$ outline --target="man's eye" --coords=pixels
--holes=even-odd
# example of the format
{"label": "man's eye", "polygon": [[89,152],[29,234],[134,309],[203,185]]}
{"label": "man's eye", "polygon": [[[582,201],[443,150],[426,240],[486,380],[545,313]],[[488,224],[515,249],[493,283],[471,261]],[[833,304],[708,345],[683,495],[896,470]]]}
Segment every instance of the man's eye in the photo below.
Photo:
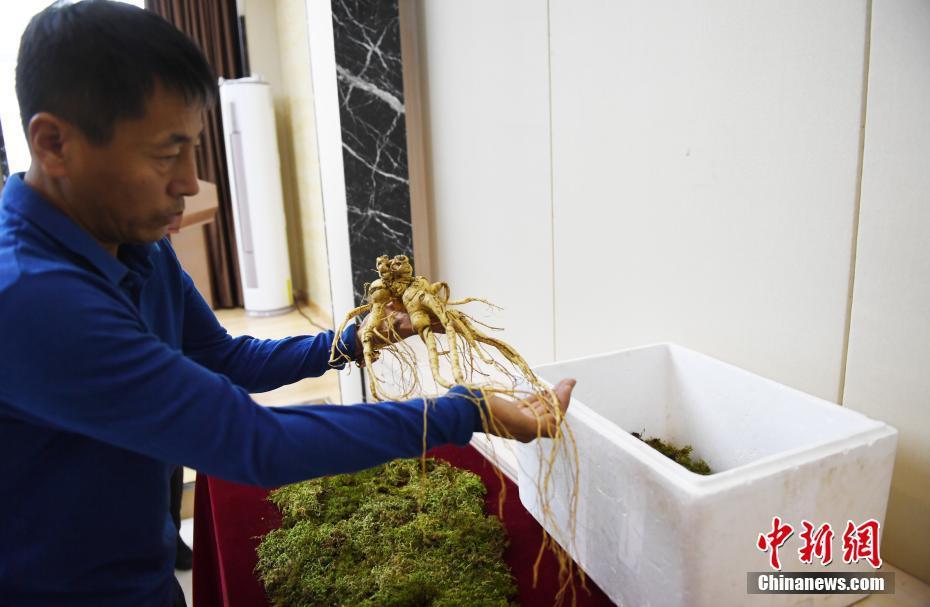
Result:
{"label": "man's eye", "polygon": [[173,160],[179,158],[180,154],[172,154],[174,155],[159,156],[158,158],[159,160],[168,161]]}

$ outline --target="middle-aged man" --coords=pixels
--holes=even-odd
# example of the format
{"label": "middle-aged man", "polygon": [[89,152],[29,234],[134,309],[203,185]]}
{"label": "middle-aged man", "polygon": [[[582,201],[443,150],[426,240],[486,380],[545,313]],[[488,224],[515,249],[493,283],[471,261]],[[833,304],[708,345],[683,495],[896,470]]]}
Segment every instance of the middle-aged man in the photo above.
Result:
{"label": "middle-aged man", "polygon": [[[228,336],[182,269],[165,235],[179,225],[185,197],[196,193],[194,149],[202,131],[202,112],[216,97],[215,77],[196,45],[158,16],[132,6],[103,0],[55,4],[33,18],[23,36],[18,57],[16,88],[33,163],[27,173],[12,176],[4,188],[0,210],[0,513],[0,605],[165,606],[184,603],[173,574],[176,530],[168,513],[169,478],[173,465],[184,464],[214,476],[268,487],[321,475],[353,471],[422,452],[423,400],[368,405],[262,408],[248,396],[327,371],[333,332],[276,340]],[[427,445],[465,444],[481,426],[476,394],[458,386],[430,403]],[[525,441],[556,428],[556,416],[535,400],[513,402],[490,396],[480,404],[493,414],[503,431]],[[351,326],[340,338],[346,352],[358,352],[357,330]],[[574,382],[566,379],[555,388],[565,411]],[[404,337],[411,334],[409,319],[400,314],[392,321]]]}

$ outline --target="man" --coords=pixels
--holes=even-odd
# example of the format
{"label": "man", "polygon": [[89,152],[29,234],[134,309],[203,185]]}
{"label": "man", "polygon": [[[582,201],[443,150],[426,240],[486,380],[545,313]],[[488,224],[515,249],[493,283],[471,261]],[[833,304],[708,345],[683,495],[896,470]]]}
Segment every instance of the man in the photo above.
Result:
{"label": "man", "polygon": [[[215,77],[199,50],[184,36],[156,15],[123,4],[91,0],[49,7],[32,20],[22,38],[17,69],[17,93],[33,161],[27,173],[12,176],[4,188],[0,213],[0,494],[0,605],[125,605],[162,607],[184,602],[173,576],[176,530],[168,514],[168,482],[173,465],[185,464],[209,475],[271,487],[320,475],[353,471],[422,452],[423,420],[422,400],[372,405],[262,408],[248,396],[327,371],[333,332],[271,341],[229,337],[179,265],[165,235],[179,225],[185,197],[196,193],[194,149],[202,128],[202,112],[216,97]],[[481,424],[474,393],[459,386],[430,403],[427,446],[467,442]],[[553,431],[557,420],[536,401],[512,402],[490,396],[482,403],[505,431],[524,441],[537,437],[537,415],[544,433]],[[359,351],[355,327],[338,336],[345,351]],[[574,381],[563,381],[556,389],[565,410]],[[403,337],[411,335],[409,318],[397,316],[393,321]]]}

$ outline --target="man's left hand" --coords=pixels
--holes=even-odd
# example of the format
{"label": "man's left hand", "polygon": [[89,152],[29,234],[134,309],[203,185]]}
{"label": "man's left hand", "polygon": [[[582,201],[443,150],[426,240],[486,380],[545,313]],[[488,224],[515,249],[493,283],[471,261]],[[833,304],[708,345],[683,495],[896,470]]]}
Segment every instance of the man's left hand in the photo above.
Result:
{"label": "man's left hand", "polygon": [[[409,316],[406,311],[397,309],[398,307],[393,301],[385,305],[386,313],[380,324],[375,329],[372,341],[372,347],[375,352],[384,347],[403,340],[416,334]],[[374,320],[370,313],[363,321],[357,333],[355,359],[363,364],[363,351],[362,336]],[[435,333],[445,333],[445,329],[438,319],[433,318],[430,328]]]}

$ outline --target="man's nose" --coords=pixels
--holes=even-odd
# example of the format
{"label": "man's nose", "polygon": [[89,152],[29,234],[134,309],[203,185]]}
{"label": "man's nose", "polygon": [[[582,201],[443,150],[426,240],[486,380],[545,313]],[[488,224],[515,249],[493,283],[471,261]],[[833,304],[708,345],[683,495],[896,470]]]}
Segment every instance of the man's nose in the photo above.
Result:
{"label": "man's nose", "polygon": [[197,168],[195,155],[193,149],[182,155],[182,162],[177,163],[177,171],[170,185],[170,194],[174,196],[183,196],[187,197],[196,195],[199,191],[199,185],[197,177]]}

